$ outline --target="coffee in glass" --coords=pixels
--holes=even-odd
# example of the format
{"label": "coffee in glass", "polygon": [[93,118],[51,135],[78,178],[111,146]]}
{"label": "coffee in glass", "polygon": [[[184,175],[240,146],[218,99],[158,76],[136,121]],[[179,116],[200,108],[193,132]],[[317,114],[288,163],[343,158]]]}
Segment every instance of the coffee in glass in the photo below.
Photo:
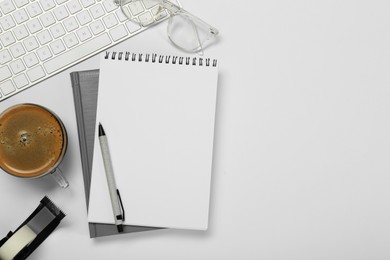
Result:
{"label": "coffee in glass", "polygon": [[6,109],[0,116],[0,167],[8,173],[14,176],[24,178],[37,178],[51,173],[62,187],[67,187],[68,183],[62,176],[58,167],[64,156],[67,148],[67,137],[66,130],[61,120],[51,111],[41,106],[34,104],[19,104]]}

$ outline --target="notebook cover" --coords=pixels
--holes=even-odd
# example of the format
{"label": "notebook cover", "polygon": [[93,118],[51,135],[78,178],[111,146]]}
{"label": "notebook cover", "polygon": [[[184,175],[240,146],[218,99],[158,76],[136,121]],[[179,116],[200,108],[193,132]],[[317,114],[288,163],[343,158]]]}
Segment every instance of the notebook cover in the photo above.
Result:
{"label": "notebook cover", "polygon": [[[81,157],[84,183],[87,209],[88,209],[90,189],[93,152],[96,115],[98,90],[99,70],[91,70],[87,71],[78,71],[70,73],[74,97],[75,110],[78,129],[79,142]],[[90,238],[93,238],[119,234],[115,225],[111,224],[89,223]],[[125,225],[123,233],[129,233],[161,229],[156,227],[148,227]]]}

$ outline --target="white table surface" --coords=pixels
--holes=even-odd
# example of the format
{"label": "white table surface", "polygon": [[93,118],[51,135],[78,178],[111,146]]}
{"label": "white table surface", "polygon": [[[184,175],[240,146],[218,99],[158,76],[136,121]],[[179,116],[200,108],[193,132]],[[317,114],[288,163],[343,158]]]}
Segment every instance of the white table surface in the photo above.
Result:
{"label": "white table surface", "polygon": [[[375,1],[315,1],[230,1],[182,0],[183,6],[220,30],[219,42],[205,51],[205,56],[217,57],[219,61],[219,87],[210,211],[209,231],[163,230],[94,239],[89,239],[81,165],[72,92],[69,75],[71,71],[99,68],[99,58],[93,57],[1,103],[0,111],[15,103],[32,102],[47,106],[58,114],[66,125],[70,140],[67,154],[61,166],[70,182],[69,190],[61,190],[50,177],[29,181],[19,179],[0,172],[0,238],[16,228],[35,209],[43,195],[47,195],[68,214],[58,228],[28,259],[279,259],[377,259],[390,259],[390,127],[388,114],[390,110],[390,15],[390,1]],[[138,52],[177,53],[185,55],[171,46],[165,34],[166,24],[161,24],[121,44],[117,48]]]}

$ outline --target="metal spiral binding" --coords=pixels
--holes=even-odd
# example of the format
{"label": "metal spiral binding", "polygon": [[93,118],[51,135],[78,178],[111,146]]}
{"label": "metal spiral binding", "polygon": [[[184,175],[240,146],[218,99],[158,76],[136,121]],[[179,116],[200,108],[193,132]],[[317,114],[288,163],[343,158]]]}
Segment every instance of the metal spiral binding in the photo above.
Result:
{"label": "metal spiral binding", "polygon": [[191,57],[174,56],[166,55],[158,55],[154,53],[150,54],[141,54],[126,52],[112,52],[110,56],[110,51],[106,51],[104,58],[107,59],[117,60],[121,60],[137,62],[144,62],[172,64],[199,66],[203,66],[210,67],[208,66],[217,67],[217,59],[213,59],[211,63],[211,58],[201,58],[193,57],[191,60]]}

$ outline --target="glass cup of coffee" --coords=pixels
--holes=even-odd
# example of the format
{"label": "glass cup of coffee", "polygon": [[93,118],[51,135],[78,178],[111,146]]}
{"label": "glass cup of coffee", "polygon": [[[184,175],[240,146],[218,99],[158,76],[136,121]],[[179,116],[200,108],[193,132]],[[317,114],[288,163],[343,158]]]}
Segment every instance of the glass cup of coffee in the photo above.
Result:
{"label": "glass cup of coffee", "polygon": [[63,123],[58,116],[46,108],[39,105],[26,103],[12,106],[7,109],[0,114],[0,168],[11,175],[22,178],[31,179],[51,175],[63,189],[69,186],[68,181],[64,178],[59,166],[66,152],[68,140],[66,130]]}

